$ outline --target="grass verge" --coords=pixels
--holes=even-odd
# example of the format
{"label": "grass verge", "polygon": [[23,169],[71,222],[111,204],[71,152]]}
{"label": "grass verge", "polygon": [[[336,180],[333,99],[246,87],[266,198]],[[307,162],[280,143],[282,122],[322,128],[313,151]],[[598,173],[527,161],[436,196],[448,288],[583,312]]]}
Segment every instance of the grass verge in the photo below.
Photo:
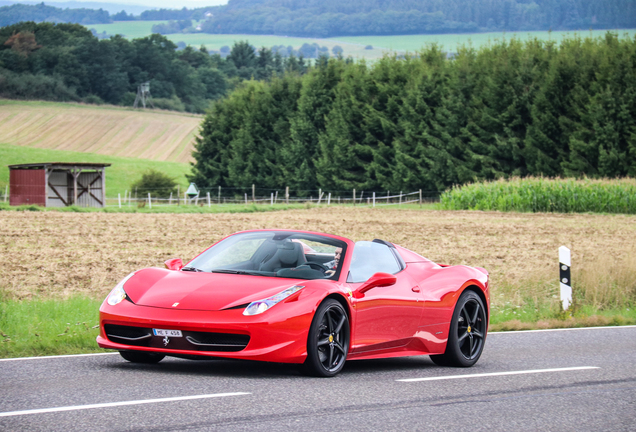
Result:
{"label": "grass verge", "polygon": [[5,299],[0,303],[0,358],[39,356],[97,352],[104,351],[97,346],[95,339],[99,331],[97,326],[99,321],[98,311],[101,301],[84,297],[73,297],[64,300],[50,299],[35,299],[24,301]]}

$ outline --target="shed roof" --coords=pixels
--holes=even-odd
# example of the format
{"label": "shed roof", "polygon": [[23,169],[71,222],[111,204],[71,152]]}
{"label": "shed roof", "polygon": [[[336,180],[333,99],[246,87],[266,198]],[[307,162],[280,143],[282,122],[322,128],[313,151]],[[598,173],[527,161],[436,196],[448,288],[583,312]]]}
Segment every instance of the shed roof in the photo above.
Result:
{"label": "shed roof", "polygon": [[49,169],[47,168],[56,169],[70,169],[74,168],[87,169],[95,169],[107,167],[112,165],[109,163],[98,163],[76,162],[46,162],[42,163],[21,164],[7,165],[11,169]]}

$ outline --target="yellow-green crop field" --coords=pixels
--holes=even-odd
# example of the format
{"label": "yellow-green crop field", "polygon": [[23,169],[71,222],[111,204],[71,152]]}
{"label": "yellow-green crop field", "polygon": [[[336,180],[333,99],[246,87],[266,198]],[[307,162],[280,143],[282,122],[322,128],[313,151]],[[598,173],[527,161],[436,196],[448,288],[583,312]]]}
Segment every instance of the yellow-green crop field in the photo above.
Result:
{"label": "yellow-green crop field", "polygon": [[198,115],[156,110],[143,110],[111,106],[86,105],[74,103],[32,102],[0,100],[0,143],[34,148],[92,153],[104,155],[186,163],[192,160],[191,155],[194,139],[203,116]]}

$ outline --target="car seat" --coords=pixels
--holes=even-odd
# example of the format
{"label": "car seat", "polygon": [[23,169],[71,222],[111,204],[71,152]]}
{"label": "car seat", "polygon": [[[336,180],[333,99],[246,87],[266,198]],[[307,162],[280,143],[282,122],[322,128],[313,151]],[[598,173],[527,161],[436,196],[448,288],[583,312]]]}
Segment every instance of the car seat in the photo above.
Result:
{"label": "car seat", "polygon": [[277,246],[277,251],[272,257],[272,258],[261,264],[259,270],[262,271],[275,272],[284,268],[295,268],[307,262],[303,251],[302,244],[296,242],[286,241]]}

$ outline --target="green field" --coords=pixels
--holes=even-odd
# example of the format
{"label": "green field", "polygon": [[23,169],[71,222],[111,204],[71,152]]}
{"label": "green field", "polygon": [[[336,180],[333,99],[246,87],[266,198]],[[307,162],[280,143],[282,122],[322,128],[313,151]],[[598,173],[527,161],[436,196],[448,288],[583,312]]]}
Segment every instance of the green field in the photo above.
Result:
{"label": "green field", "polygon": [[129,39],[140,38],[151,34],[151,29],[153,25],[165,22],[167,21],[120,21],[109,24],[94,24],[86,25],[87,28],[94,29],[99,33],[105,32],[110,35],[115,35],[120,34]]}
{"label": "green field", "polygon": [[[204,45],[211,50],[218,50],[223,46],[232,46],[236,41],[247,40],[253,45],[259,47],[263,46],[270,47],[276,45],[292,46],[297,49],[304,43],[317,43],[330,49],[337,44],[344,49],[344,55],[359,58],[376,59],[391,51],[400,52],[412,52],[420,50],[428,44],[436,43],[442,46],[445,51],[455,52],[459,44],[471,44],[476,48],[490,43],[496,40],[515,37],[522,40],[534,38],[545,40],[561,41],[563,38],[578,35],[582,37],[596,37],[604,35],[608,30],[577,31],[552,31],[514,32],[510,33],[498,32],[462,34],[373,36],[339,37],[327,39],[304,38],[267,35],[229,34],[213,34],[199,33],[166,35],[174,43],[181,42],[197,47]],[[165,21],[128,21],[109,24],[89,25],[88,28],[94,28],[99,32],[105,31],[109,34],[122,34],[128,38],[144,37],[150,34],[152,25]],[[636,29],[618,29],[613,31],[631,38],[636,36]],[[370,51],[363,48],[368,45],[374,46]]]}
{"label": "green field", "polygon": [[112,163],[111,167],[106,168],[106,175],[107,197],[113,197],[120,193],[124,196],[124,190],[130,190],[130,185],[139,178],[143,172],[151,168],[165,173],[176,179],[182,188],[187,187],[188,183],[185,176],[190,170],[189,164],[173,162],[155,161],[143,159],[119,157],[78,152],[34,148],[4,144],[0,144],[0,159],[2,163],[0,167],[0,194],[4,196],[5,187],[9,182],[9,170],[7,165],[27,163],[50,162],[79,162]]}
{"label": "green field", "polygon": [[[456,50],[457,46],[463,44],[471,44],[476,48],[489,44],[496,40],[515,38],[523,40],[535,38],[542,40],[553,40],[559,42],[565,38],[574,36],[587,37],[596,37],[604,35],[608,30],[577,31],[551,31],[516,32],[506,33],[498,32],[463,34],[414,35],[384,36],[362,36],[333,38],[340,41],[353,44],[370,44],[375,47],[387,50],[412,52],[419,50],[429,44],[435,43],[441,45],[444,50],[452,52]],[[636,29],[620,29],[611,31],[623,36],[632,38],[636,36]]]}

